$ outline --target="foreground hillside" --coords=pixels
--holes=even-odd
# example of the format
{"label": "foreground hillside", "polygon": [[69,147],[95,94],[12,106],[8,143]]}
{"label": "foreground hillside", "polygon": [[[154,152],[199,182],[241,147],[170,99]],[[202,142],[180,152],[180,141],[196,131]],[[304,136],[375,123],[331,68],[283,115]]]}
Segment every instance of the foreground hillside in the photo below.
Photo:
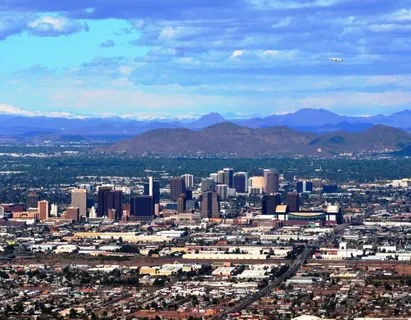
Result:
{"label": "foreground hillside", "polygon": [[178,128],[174,129],[157,129],[136,136],[129,140],[120,142],[103,150],[109,152],[125,152],[132,155],[162,155],[195,156],[201,154],[228,154],[241,157],[249,157],[279,155],[305,155],[318,154],[318,150],[321,149],[321,154],[327,155],[338,154],[348,152],[352,153],[367,152],[379,152],[385,150],[398,150],[411,144],[411,135],[398,129],[380,125],[359,133],[349,133],[343,132],[331,133],[320,136],[313,133],[296,131],[285,127],[274,127],[254,129],[237,125],[232,123],[224,122],[209,127],[199,131]]}

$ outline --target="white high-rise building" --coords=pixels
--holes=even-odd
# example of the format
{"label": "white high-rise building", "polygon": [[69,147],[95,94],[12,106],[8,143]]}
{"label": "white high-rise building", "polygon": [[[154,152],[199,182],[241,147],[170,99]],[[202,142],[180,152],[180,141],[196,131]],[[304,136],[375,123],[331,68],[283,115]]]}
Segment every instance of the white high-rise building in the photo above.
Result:
{"label": "white high-rise building", "polygon": [[228,199],[228,192],[229,190],[228,185],[224,184],[219,184],[217,185],[216,186],[216,190],[218,195],[220,196],[220,200],[224,200],[223,201]]}
{"label": "white high-rise building", "polygon": [[57,217],[58,213],[58,209],[57,204],[51,204],[50,216],[55,217]]}
{"label": "white high-rise building", "polygon": [[94,207],[91,207],[90,211],[89,212],[89,218],[96,218],[97,216],[97,215],[96,211]]}
{"label": "white high-rise building", "polygon": [[220,183],[224,183],[225,177],[225,171],[221,170],[219,172],[218,170],[217,177],[217,182]]}
{"label": "white high-rise building", "polygon": [[218,182],[218,174],[216,173],[212,173],[211,172],[210,177],[214,182]]}
{"label": "white high-rise building", "polygon": [[193,175],[189,174],[186,174],[182,175],[182,177],[185,181],[186,188],[193,188],[194,186],[194,179]]}

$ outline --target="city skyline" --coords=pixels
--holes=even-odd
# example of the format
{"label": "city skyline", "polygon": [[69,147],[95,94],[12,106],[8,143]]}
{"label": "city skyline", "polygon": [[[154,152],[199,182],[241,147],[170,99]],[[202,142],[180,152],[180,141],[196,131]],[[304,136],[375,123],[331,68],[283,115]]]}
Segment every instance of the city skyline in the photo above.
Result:
{"label": "city skyline", "polygon": [[[229,3],[218,1],[74,1],[59,3],[48,1],[0,1],[0,13],[3,22],[0,26],[0,48],[6,58],[0,61],[0,110],[19,108],[28,114],[51,115],[126,115],[137,117],[185,116],[205,114],[217,110],[223,114],[251,115],[256,113],[264,115],[291,112],[304,108],[323,108],[345,115],[363,115],[388,114],[405,109],[410,106],[411,66],[407,58],[410,49],[411,13],[404,1],[374,1],[358,2],[343,0],[294,1],[283,3],[278,1],[238,0]],[[330,56],[345,58],[342,63],[330,61]]]}

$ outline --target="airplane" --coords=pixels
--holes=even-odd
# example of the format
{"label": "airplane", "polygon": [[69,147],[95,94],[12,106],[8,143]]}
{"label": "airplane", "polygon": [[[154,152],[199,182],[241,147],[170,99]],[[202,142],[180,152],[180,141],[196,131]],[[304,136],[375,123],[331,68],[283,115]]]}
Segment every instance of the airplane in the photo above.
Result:
{"label": "airplane", "polygon": [[329,58],[329,60],[336,62],[342,62],[345,60],[342,58]]}

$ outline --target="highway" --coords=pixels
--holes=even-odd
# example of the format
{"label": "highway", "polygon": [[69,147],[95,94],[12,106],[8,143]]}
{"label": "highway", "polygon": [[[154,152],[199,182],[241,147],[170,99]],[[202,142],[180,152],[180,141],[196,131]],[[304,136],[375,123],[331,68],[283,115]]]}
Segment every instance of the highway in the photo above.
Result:
{"label": "highway", "polygon": [[[293,263],[289,269],[281,276],[257,292],[249,295],[243,300],[238,304],[231,308],[226,310],[219,315],[218,320],[222,320],[226,319],[229,314],[236,313],[241,311],[246,308],[251,304],[270,293],[283,282],[288,279],[294,276],[299,269],[304,263],[307,260],[315,253],[315,249],[318,248],[325,239],[321,241],[316,241],[306,247],[306,248],[298,257]],[[335,226],[333,233],[329,236],[327,240],[333,239],[335,237],[345,230],[352,222]]]}
{"label": "highway", "polygon": [[259,291],[248,296],[238,304],[231,308],[224,311],[217,319],[220,320],[226,319],[229,314],[239,312],[247,307],[254,302],[265,296],[272,291],[277,287],[284,281],[294,276],[299,269],[304,263],[308,259],[314,254],[315,250],[313,246],[308,246],[298,257],[287,271],[281,276],[273,281]]}

